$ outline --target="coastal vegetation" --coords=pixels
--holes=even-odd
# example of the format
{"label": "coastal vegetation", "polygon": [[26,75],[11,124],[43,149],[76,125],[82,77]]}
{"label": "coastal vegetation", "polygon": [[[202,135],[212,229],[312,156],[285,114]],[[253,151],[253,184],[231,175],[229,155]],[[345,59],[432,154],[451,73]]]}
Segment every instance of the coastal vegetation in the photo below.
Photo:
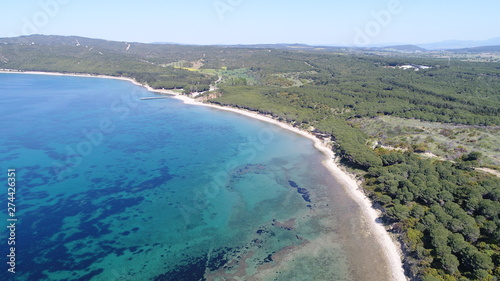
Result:
{"label": "coastal vegetation", "polygon": [[[500,63],[488,61],[473,61],[446,56],[406,54],[365,50],[331,49],[295,49],[264,47],[247,47],[156,45],[117,42],[71,37],[31,36],[0,40],[0,69],[96,74],[129,77],[155,88],[182,89],[187,93],[208,91],[211,85],[218,88],[210,95],[202,95],[208,102],[255,111],[311,132],[323,139],[332,141],[332,146],[343,163],[363,179],[366,192],[383,212],[383,219],[399,238],[406,254],[405,261],[407,275],[416,280],[500,280],[500,178],[475,169],[483,165],[493,169],[498,169],[498,132],[500,128]],[[432,152],[440,157],[423,156],[424,152]]]}
{"label": "coastal vegetation", "polygon": [[412,119],[407,119],[389,116],[378,116],[375,118],[363,118],[351,119],[349,123],[365,132],[368,136],[368,142],[375,147],[377,146],[392,150],[406,151],[413,150],[418,147],[423,154],[446,160],[455,161],[465,154],[472,152],[480,152],[482,155],[479,165],[494,168],[500,166],[500,149],[498,145],[500,142],[500,127],[496,126],[483,126],[429,122]]}
{"label": "coastal vegetation", "polygon": [[[366,175],[366,188],[373,200],[379,203],[385,212],[385,220],[391,224],[393,232],[400,233],[406,255],[406,264],[411,265],[410,276],[420,276],[424,280],[495,280],[500,272],[498,267],[500,232],[500,179],[468,169],[468,165],[454,164],[448,161],[437,161],[423,158],[411,153],[390,152],[380,148],[378,152],[383,162],[383,167],[371,167]],[[473,162],[478,160],[478,154],[472,153],[464,157],[464,162]]]}

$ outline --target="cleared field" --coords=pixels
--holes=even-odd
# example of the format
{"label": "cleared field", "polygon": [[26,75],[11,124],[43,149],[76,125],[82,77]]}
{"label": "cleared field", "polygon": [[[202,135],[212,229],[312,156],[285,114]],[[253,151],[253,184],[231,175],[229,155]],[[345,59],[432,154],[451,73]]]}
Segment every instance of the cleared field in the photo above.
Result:
{"label": "cleared field", "polygon": [[432,153],[447,160],[453,160],[467,153],[474,152],[480,152],[484,155],[482,165],[500,167],[500,126],[479,126],[457,125],[429,122],[425,122],[413,119],[405,119],[387,116],[380,116],[373,118],[367,118],[355,119],[350,121],[354,126],[358,127],[368,134],[371,142],[375,145],[377,144],[397,148],[418,150]]}

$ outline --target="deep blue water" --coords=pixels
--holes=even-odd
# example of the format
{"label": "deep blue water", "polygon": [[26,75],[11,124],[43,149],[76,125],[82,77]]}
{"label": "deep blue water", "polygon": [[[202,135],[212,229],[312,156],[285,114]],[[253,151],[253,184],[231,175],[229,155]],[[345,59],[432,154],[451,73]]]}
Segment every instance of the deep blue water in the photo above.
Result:
{"label": "deep blue water", "polygon": [[[91,78],[17,74],[0,74],[0,116],[1,124],[0,155],[2,174],[15,167],[17,174],[16,214],[18,219],[16,231],[16,269],[15,280],[232,280],[238,276],[243,280],[348,280],[352,278],[352,269],[340,239],[340,210],[336,213],[329,189],[335,184],[321,165],[322,155],[313,149],[312,142],[278,127],[232,113],[204,107],[185,105],[176,99],[143,100],[139,98],[156,95],[126,81]],[[2,238],[0,248],[4,261],[8,249]],[[2,262],[2,279],[8,267]],[[9,235],[3,226],[1,238]],[[7,202],[6,191],[0,200]]]}

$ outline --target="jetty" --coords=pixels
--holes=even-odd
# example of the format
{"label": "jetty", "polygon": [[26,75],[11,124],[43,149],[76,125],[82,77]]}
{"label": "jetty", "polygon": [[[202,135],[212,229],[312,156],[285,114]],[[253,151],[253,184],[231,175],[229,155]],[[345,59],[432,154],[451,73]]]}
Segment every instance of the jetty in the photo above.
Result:
{"label": "jetty", "polygon": [[173,97],[168,96],[170,97],[141,97],[140,100],[146,100],[161,99],[169,99]]}

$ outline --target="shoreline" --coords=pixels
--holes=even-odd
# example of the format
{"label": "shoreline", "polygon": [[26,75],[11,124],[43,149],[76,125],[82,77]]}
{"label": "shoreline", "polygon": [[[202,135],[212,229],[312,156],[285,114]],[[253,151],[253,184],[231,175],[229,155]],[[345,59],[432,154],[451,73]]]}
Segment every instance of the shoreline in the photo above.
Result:
{"label": "shoreline", "polygon": [[68,73],[12,70],[1,69],[0,73],[45,75],[83,77],[111,79],[126,81],[145,88],[149,91],[155,93],[172,95],[172,98],[180,100],[185,104],[204,106],[235,113],[242,115],[275,125],[292,132],[296,133],[313,141],[315,149],[322,153],[325,157],[322,163],[332,175],[343,187],[349,197],[358,204],[361,212],[364,216],[366,225],[376,238],[383,251],[393,280],[398,281],[404,281],[408,280],[404,273],[402,258],[402,254],[398,247],[398,243],[394,241],[383,225],[377,222],[380,212],[372,207],[372,203],[362,190],[356,181],[351,175],[341,169],[335,161],[335,155],[333,151],[325,145],[322,141],[312,134],[287,124],[257,113],[241,109],[210,104],[200,102],[188,97],[174,92],[170,90],[160,90],[154,89],[147,85],[142,84],[131,78],[114,76]]}

